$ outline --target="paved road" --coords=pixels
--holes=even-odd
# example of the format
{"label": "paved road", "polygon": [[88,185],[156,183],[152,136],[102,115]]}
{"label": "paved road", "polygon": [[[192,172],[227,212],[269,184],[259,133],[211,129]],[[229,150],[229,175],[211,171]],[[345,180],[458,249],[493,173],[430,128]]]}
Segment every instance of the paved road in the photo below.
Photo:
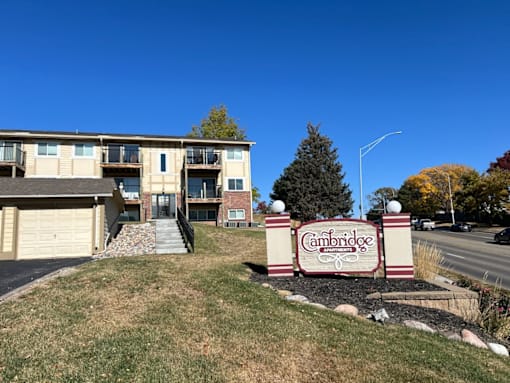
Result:
{"label": "paved road", "polygon": [[40,260],[6,261],[0,261],[0,297],[15,289],[62,268],[75,266],[91,260],[90,256],[85,258],[48,259]]}
{"label": "paved road", "polygon": [[476,230],[470,233],[463,233],[451,232],[447,230],[436,230],[427,232],[415,231],[412,232],[413,242],[420,240],[435,244],[442,252],[445,259],[444,267],[456,272],[481,280],[486,279],[489,283],[500,285],[504,288],[510,290],[510,245],[496,245],[493,240],[494,234],[489,232],[477,231]]}

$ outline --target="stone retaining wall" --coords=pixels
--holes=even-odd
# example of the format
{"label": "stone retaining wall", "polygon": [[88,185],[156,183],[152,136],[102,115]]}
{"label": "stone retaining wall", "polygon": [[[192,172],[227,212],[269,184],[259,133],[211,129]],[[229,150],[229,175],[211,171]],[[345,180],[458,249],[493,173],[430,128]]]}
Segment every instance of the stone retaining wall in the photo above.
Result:
{"label": "stone retaining wall", "polygon": [[477,292],[472,291],[442,282],[434,281],[427,281],[445,289],[445,291],[401,292],[381,293],[369,294],[368,299],[381,299],[386,302],[391,302],[444,310],[452,313],[463,318],[468,321],[474,321],[480,316],[479,307],[479,297]]}

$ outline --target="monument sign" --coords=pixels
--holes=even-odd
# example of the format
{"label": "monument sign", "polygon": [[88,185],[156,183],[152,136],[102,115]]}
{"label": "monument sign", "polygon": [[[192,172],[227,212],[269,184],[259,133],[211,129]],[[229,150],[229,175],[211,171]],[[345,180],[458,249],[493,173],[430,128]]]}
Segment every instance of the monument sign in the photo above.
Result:
{"label": "monument sign", "polygon": [[381,262],[379,232],[379,227],[367,221],[354,219],[329,219],[304,223],[296,229],[296,258],[299,269],[304,274],[335,274],[374,273],[380,266]]}

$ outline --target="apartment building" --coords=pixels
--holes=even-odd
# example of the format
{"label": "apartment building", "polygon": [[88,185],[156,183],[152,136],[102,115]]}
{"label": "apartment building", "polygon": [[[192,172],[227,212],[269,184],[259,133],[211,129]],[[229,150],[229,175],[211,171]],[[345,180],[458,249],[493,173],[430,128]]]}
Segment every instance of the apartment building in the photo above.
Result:
{"label": "apartment building", "polygon": [[[100,251],[105,247],[100,242],[111,234],[110,222],[104,218],[115,213],[112,206],[118,206],[119,221],[142,222],[156,219],[175,218],[179,208],[190,221],[199,221],[222,226],[249,226],[252,221],[251,176],[250,150],[254,142],[225,139],[211,139],[171,136],[39,131],[0,130],[0,206],[4,214],[0,215],[0,259],[12,257],[19,244],[19,237],[27,238],[22,232],[27,210],[43,210],[47,213],[52,204],[65,216],[73,216],[73,204],[81,207],[91,205],[89,209],[99,207],[96,211],[86,215],[97,232],[104,232],[87,237],[87,241],[96,241],[86,250],[75,253],[81,255]],[[112,182],[101,184],[101,194],[93,195],[98,186],[92,180],[108,180]],[[61,221],[58,214],[53,214],[53,226]],[[20,190],[20,195],[13,194],[13,181]],[[65,181],[66,193],[61,191]],[[70,221],[70,225],[84,226]],[[74,186],[81,190],[68,190]],[[89,190],[93,184],[96,188]]]}

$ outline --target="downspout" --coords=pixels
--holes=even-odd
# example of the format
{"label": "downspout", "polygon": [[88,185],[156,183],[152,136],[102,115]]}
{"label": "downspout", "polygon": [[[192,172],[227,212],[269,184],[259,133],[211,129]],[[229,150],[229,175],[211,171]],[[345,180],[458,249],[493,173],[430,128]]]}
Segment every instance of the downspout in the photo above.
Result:
{"label": "downspout", "polygon": [[189,208],[187,198],[188,176],[188,172],[186,164],[187,159],[186,154],[184,150],[183,140],[181,138],[180,142],[181,146],[181,156],[184,152],[183,169],[184,167],[184,187],[181,187],[181,210],[184,204],[184,208],[186,219],[189,220]]}

